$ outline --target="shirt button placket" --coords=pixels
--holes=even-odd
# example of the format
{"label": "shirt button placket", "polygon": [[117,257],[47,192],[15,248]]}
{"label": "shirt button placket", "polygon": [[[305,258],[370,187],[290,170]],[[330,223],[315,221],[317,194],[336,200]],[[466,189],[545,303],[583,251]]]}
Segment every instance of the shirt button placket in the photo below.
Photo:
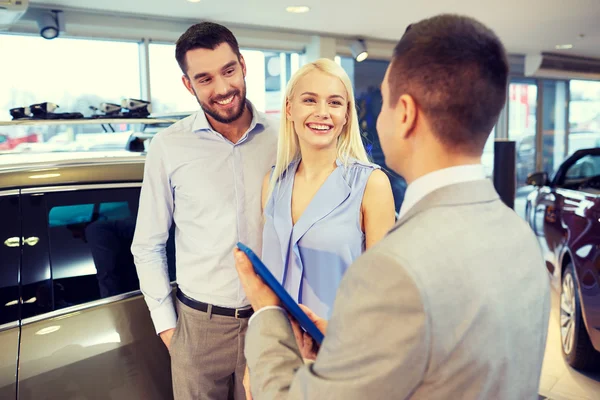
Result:
{"label": "shirt button placket", "polygon": [[235,184],[236,204],[238,240],[242,242],[248,242],[247,225],[245,218],[245,199],[244,172],[240,145],[233,145],[233,162],[234,166],[233,171],[234,176],[233,177]]}

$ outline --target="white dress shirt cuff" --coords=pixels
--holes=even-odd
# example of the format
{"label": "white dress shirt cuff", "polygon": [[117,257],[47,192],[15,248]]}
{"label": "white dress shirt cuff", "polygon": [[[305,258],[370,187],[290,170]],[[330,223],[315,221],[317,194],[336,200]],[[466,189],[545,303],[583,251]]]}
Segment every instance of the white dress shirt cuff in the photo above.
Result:
{"label": "white dress shirt cuff", "polygon": [[155,327],[156,333],[158,334],[169,329],[175,328],[176,326],[177,317],[174,305],[170,294],[162,303],[155,308],[150,311],[151,317]]}
{"label": "white dress shirt cuff", "polygon": [[248,324],[250,325],[255,317],[261,313],[266,310],[273,309],[278,309],[285,313],[285,311],[282,307],[276,306],[267,306],[262,308],[253,314],[249,320]]}

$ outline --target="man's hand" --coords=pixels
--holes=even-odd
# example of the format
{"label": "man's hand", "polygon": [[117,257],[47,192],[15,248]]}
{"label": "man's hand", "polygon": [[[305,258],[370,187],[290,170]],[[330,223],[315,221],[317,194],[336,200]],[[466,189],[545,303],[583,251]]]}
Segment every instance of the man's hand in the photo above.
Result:
{"label": "man's hand", "polygon": [[244,252],[236,248],[234,249],[234,253],[236,264],[236,268],[245,292],[253,308],[254,312],[258,312],[262,308],[268,306],[280,306],[280,300],[275,294],[262,280],[255,272],[251,263]]}
{"label": "man's hand", "polygon": [[175,328],[171,328],[164,331],[159,334],[160,337],[169,351],[170,351],[170,347],[172,338],[175,331]]}
{"label": "man's hand", "polygon": [[305,332],[303,330],[298,323],[293,317],[289,316],[292,328],[296,341],[296,343],[303,359],[316,360],[317,355],[318,353],[319,347],[310,336]]}
{"label": "man's hand", "polygon": [[324,335],[326,334],[326,330],[328,325],[328,321],[325,319],[321,318],[317,315],[309,308],[302,304],[299,304],[299,306],[305,313],[309,318],[323,334]]}
{"label": "man's hand", "polygon": [[252,400],[252,397],[250,387],[250,383],[249,370],[247,366],[246,366],[244,375],[243,380],[243,384],[245,391],[246,396],[246,400]]}
{"label": "man's hand", "polygon": [[[290,319],[296,340],[298,346],[302,356],[304,359],[315,360],[319,351],[319,347],[309,334],[303,331],[297,322],[290,316]],[[324,335],[325,335],[328,321],[319,317],[311,310],[307,307],[299,303],[300,308],[306,313],[309,318]]]}

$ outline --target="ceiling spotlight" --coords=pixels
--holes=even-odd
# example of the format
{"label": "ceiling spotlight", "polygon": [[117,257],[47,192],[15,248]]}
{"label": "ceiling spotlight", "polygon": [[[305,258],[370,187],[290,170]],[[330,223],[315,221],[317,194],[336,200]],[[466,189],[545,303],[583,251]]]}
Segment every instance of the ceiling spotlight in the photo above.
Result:
{"label": "ceiling spotlight", "polygon": [[197,3],[201,1],[202,0],[186,0],[189,2],[193,3]]}
{"label": "ceiling spotlight", "polygon": [[361,62],[368,58],[368,52],[364,41],[362,40],[355,40],[350,46],[351,51],[353,56],[357,62]]}
{"label": "ceiling spotlight", "polygon": [[559,45],[557,45],[554,47],[558,50],[561,50],[572,49],[574,46],[571,44],[563,44]]}
{"label": "ceiling spotlight", "polygon": [[59,32],[64,31],[64,26],[63,15],[62,11],[49,11],[47,12],[43,12],[37,19],[37,23],[40,30],[40,34],[43,38],[48,39],[53,39],[59,36]]}
{"label": "ceiling spotlight", "polygon": [[310,9],[308,6],[307,6],[290,6],[286,8],[286,11],[292,13],[305,13],[311,10]]}

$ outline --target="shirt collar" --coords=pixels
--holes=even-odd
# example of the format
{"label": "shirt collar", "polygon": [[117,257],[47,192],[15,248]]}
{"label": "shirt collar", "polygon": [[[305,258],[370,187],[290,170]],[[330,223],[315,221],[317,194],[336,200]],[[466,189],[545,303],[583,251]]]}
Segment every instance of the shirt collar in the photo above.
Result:
{"label": "shirt collar", "polygon": [[402,217],[411,208],[422,199],[430,193],[438,189],[449,185],[471,181],[482,180],[486,179],[484,167],[480,164],[474,165],[463,165],[443,169],[432,172],[421,177],[412,182],[407,188],[404,200],[401,207],[398,218]]}
{"label": "shirt collar", "polygon": [[[268,127],[268,121],[265,115],[257,110],[253,104],[249,100],[245,100],[250,107],[252,112],[252,120],[248,132],[253,131],[257,125],[261,125],[264,129]],[[201,109],[196,112],[196,114],[193,125],[193,132],[196,132],[206,130],[212,131],[213,129],[208,121],[204,111]]]}

